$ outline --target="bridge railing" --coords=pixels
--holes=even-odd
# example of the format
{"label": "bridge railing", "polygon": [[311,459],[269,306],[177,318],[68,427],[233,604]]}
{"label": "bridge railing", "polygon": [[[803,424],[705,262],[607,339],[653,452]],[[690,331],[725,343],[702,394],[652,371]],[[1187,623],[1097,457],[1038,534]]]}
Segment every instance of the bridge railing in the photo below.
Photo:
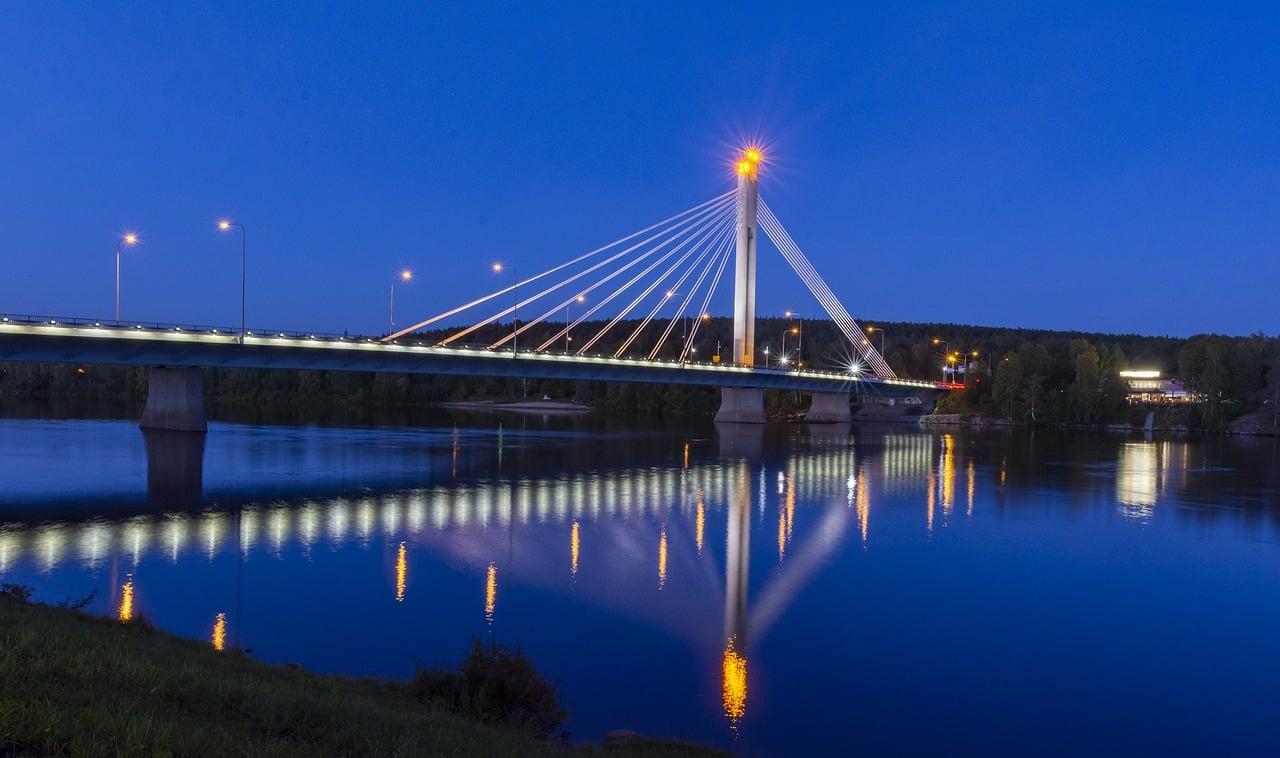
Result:
{"label": "bridge railing", "polygon": [[[206,325],[133,320],[119,322],[79,317],[40,316],[23,314],[0,314],[0,328],[9,324],[33,327],[62,327],[99,329],[114,331],[141,331],[151,333],[175,333],[225,336],[231,340],[239,340],[239,328]],[[283,339],[303,342],[358,343],[403,347],[424,348],[440,347],[435,340],[415,340],[409,335],[388,343],[370,336],[289,330],[248,329],[247,335],[256,339]],[[759,374],[786,375],[797,371],[790,369],[777,369],[765,367],[750,367],[724,362],[702,362],[669,358],[648,359],[642,356],[579,355],[529,351],[519,355],[550,357],[559,360],[585,359],[656,364],[676,364],[705,369],[718,368],[730,371],[750,370]],[[456,344],[440,348],[447,351],[510,352],[486,344]],[[959,389],[964,385],[892,379],[892,383]],[[805,368],[802,374],[846,378],[848,372]]]}

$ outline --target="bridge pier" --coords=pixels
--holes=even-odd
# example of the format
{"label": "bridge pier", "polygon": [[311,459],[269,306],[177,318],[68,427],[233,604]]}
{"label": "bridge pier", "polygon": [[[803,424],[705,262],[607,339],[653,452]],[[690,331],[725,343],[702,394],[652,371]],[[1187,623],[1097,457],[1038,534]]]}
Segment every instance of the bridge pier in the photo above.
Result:
{"label": "bridge pier", "polygon": [[141,428],[193,432],[207,432],[203,393],[203,368],[155,366],[149,369],[147,398],[140,424]]}
{"label": "bridge pier", "polygon": [[757,388],[745,388],[721,387],[722,404],[714,419],[716,422],[739,423],[765,423],[764,404],[764,390]]}
{"label": "bridge pier", "polygon": [[805,416],[805,421],[809,423],[835,423],[850,422],[852,418],[849,394],[844,392],[813,392],[811,405]]}

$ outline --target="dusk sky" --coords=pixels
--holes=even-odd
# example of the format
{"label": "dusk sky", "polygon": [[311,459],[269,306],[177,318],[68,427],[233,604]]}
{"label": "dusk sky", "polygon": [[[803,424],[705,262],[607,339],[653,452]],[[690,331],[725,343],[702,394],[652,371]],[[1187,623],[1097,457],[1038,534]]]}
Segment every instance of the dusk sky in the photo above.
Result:
{"label": "dusk sky", "polygon": [[[368,3],[8,3],[0,30],[1,313],[110,318],[114,308],[114,260],[119,234],[136,230],[144,243],[124,253],[121,298],[124,319],[236,326],[240,307],[240,238],[214,228],[222,216],[247,225],[249,327],[375,334],[386,329],[388,289],[397,270],[410,266],[418,278],[396,289],[397,323],[420,320],[505,284],[488,266],[501,260],[533,274],[730,190],[735,152],[749,140],[765,146],[760,193],[855,318],[1170,335],[1280,333],[1280,7],[1274,4],[1090,3],[829,3],[798,11],[778,3]],[[819,313],[818,305],[770,244],[761,246],[758,313]]]}

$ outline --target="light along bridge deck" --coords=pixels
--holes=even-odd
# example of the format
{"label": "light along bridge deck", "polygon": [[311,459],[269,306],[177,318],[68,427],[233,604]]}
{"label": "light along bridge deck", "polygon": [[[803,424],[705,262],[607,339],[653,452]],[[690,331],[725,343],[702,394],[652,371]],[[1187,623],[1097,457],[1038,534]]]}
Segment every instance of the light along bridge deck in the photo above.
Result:
{"label": "light along bridge deck", "polygon": [[136,365],[174,367],[216,367],[374,372],[683,384],[702,386],[847,393],[904,398],[928,390],[949,390],[957,386],[938,382],[863,377],[847,373],[806,370],[783,371],[719,364],[539,353],[513,353],[509,351],[445,347],[403,339],[391,343],[295,332],[249,333],[243,345],[235,331],[204,327],[132,322],[119,326],[87,320],[9,316],[0,319],[0,361]]}

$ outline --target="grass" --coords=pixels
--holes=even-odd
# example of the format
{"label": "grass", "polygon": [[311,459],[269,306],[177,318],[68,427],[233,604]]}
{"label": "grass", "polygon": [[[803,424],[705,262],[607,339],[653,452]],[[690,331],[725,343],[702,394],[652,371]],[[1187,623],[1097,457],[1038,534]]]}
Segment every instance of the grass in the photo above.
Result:
{"label": "grass", "polygon": [[267,665],[234,652],[217,652],[204,643],[178,638],[136,621],[126,624],[72,610],[28,603],[18,595],[0,593],[0,734],[0,755],[297,756],[709,756],[722,754],[681,742],[648,740],[616,749],[592,745],[572,747],[533,739],[508,730],[431,710],[410,698],[405,686],[378,681],[319,676],[297,669]]}

